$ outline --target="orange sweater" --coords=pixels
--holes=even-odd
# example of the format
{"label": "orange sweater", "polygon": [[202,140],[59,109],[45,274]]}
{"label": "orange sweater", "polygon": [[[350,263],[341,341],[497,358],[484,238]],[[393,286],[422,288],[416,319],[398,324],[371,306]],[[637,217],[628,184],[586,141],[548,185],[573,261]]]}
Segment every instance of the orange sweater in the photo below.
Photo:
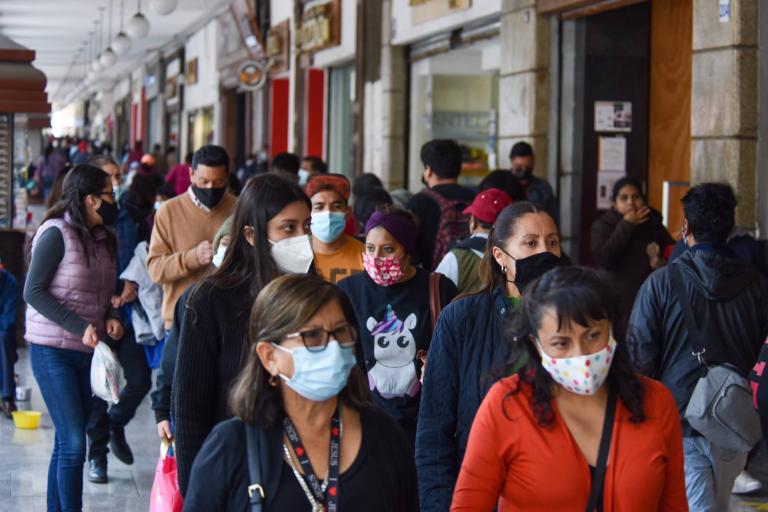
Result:
{"label": "orange sweater", "polygon": [[[551,427],[538,427],[529,403],[531,393],[530,386],[525,385],[520,393],[506,396],[519,386],[518,376],[513,376],[496,383],[485,398],[475,418],[452,502],[451,511],[491,511],[498,502],[499,511],[523,511],[570,512],[583,510],[587,503],[591,479],[588,464],[555,407],[555,421]],[[670,392],[659,382],[642,378],[646,388],[644,407],[647,420],[637,425],[629,421],[630,413],[619,399],[616,415],[604,489],[604,512],[688,511],[685,491],[681,426],[675,402]]]}

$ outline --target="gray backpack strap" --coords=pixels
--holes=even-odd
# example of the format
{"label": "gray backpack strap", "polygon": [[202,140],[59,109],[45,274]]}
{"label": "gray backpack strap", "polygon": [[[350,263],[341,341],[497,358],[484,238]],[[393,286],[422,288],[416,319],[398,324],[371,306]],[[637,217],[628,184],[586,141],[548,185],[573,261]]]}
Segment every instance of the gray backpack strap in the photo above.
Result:
{"label": "gray backpack strap", "polygon": [[690,342],[693,348],[692,354],[698,361],[703,372],[706,373],[706,363],[704,357],[706,349],[702,344],[702,336],[695,319],[694,313],[684,287],[682,276],[677,265],[671,264],[669,268],[673,290],[682,309],[684,319]]}

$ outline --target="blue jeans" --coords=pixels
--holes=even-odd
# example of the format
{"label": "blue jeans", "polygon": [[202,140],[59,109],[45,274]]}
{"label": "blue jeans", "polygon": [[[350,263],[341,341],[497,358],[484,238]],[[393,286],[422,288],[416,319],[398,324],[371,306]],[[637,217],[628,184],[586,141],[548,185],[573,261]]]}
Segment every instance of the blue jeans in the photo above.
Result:
{"label": "blue jeans", "polygon": [[720,449],[702,436],[683,437],[685,475],[686,491],[690,512],[721,512],[729,510],[729,502],[732,489],[736,478],[745,466],[747,453],[728,451]]}
{"label": "blue jeans", "polygon": [[55,428],[54,446],[49,467],[47,490],[47,511],[80,511],[82,507],[83,471],[86,451],[86,425],[89,417],[91,397],[90,374],[91,354],[76,351],[31,344],[30,349],[31,367],[52,420]]}
{"label": "blue jeans", "polygon": [[15,400],[15,384],[14,365],[18,358],[16,348],[16,339],[14,330],[6,331],[0,330],[0,398],[5,399]]}

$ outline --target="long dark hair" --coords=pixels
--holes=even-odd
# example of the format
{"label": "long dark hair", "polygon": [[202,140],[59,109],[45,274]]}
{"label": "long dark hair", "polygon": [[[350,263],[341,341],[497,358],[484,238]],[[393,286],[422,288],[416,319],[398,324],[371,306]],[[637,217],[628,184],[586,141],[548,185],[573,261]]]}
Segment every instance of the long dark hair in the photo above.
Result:
{"label": "long dark hair", "polygon": [[[242,370],[231,388],[229,403],[234,414],[246,422],[264,427],[273,425],[284,417],[285,412],[278,386],[269,385],[270,375],[263,366],[256,350],[258,341],[267,341],[279,344],[287,334],[296,332],[312,319],[321,308],[335,301],[339,304],[348,323],[357,330],[356,317],[352,306],[345,293],[319,276],[308,274],[288,274],[275,279],[260,292],[252,309],[249,322],[246,360]],[[346,387],[339,393],[339,398],[345,405],[359,410],[370,404],[370,392],[362,370],[361,357],[358,344],[358,365],[352,369]]]}
{"label": "long dark hair", "polygon": [[[271,256],[271,245],[268,239],[267,230],[268,222],[289,204],[298,201],[305,202],[311,211],[311,203],[302,190],[295,182],[274,173],[267,173],[253,178],[247,183],[237,201],[229,234],[230,242],[221,266],[207,279],[213,285],[222,288],[234,288],[250,282],[252,298],[255,298],[259,291],[278,275],[278,270]],[[243,234],[246,227],[253,227],[255,242],[252,247],[245,238]]]}
{"label": "long dark hair", "polygon": [[506,277],[493,255],[493,247],[504,249],[506,242],[514,235],[519,219],[528,214],[535,213],[546,213],[544,209],[534,203],[522,201],[514,203],[503,209],[499,214],[489,233],[485,251],[478,268],[478,271],[482,286],[476,294],[488,293],[492,294],[495,289],[506,286]]}
{"label": "long dark hair", "polygon": [[86,266],[90,263],[90,247],[94,241],[93,233],[103,230],[106,236],[108,250],[113,257],[116,251],[116,240],[114,235],[103,226],[88,227],[86,198],[90,195],[100,196],[104,188],[110,181],[110,175],[99,168],[86,164],[80,164],[73,167],[63,179],[61,196],[58,200],[46,213],[42,221],[43,223],[48,220],[67,217],[68,223],[75,231],[86,256]]}
{"label": "long dark hair", "polygon": [[[528,287],[523,299],[523,312],[521,321],[509,326],[507,336],[511,341],[511,356],[506,373],[518,374],[520,381],[531,386],[532,392],[531,408],[540,426],[549,426],[555,421],[551,403],[555,382],[541,364],[541,356],[532,339],[537,336],[545,309],[555,310],[560,328],[573,322],[586,327],[590,321],[607,319],[612,325],[619,314],[619,301],[602,275],[593,270],[581,267],[559,267],[548,272]],[[615,390],[629,412],[632,423],[640,423],[646,419],[643,408],[644,396],[644,386],[631,365],[628,351],[624,343],[619,342],[605,384]]]}

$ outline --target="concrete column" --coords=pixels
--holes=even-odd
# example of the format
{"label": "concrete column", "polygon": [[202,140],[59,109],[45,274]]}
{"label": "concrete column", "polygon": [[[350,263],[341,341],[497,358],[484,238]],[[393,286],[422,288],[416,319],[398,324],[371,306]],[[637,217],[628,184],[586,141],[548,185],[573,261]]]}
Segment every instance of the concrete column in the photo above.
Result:
{"label": "concrete column", "polygon": [[498,166],[509,167],[509,151],[514,143],[524,140],[532,144],[536,155],[536,174],[547,179],[548,159],[549,79],[549,19],[537,14],[535,0],[503,0],[501,22],[501,54],[499,92],[499,126]]}
{"label": "concrete column", "polygon": [[757,36],[758,0],[730,0],[731,14],[730,21],[721,23],[719,19],[719,4],[710,0],[693,0],[693,52],[691,124],[692,144],[691,180],[693,184],[709,181],[726,181],[733,186],[739,200],[736,216],[737,225],[752,231],[756,228],[757,174],[757,115],[758,107],[757,84]]}
{"label": "concrete column", "polygon": [[[373,110],[382,117],[373,123],[366,123],[367,128],[375,125],[380,127],[380,133],[367,137],[365,149],[367,162],[364,171],[378,174],[387,188],[391,190],[405,186],[406,160],[406,128],[407,118],[406,114],[407,94],[407,63],[405,47],[391,45],[392,18],[391,13],[391,0],[383,0],[381,18],[382,27],[381,42],[381,72],[378,87],[368,89],[378,96],[372,102],[380,107]],[[367,120],[371,117],[366,115]]]}

